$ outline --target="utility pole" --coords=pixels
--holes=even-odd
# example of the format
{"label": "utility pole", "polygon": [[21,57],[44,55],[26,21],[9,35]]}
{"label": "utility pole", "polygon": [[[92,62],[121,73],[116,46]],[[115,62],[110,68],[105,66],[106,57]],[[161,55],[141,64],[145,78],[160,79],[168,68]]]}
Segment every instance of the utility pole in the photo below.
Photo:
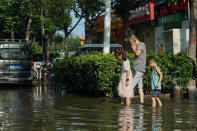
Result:
{"label": "utility pole", "polygon": [[111,25],[111,0],[106,0],[105,9],[105,14],[104,29],[104,41],[103,45],[104,43],[103,54],[107,54],[110,53],[110,39]]}

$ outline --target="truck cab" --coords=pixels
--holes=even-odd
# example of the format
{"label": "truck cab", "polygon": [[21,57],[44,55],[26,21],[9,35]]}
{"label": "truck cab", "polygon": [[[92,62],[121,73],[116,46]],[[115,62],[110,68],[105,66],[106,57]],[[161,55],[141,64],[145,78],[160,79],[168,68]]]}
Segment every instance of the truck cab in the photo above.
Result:
{"label": "truck cab", "polygon": [[20,41],[12,40],[3,40],[5,41],[0,41],[0,84],[4,83],[19,84],[30,84],[32,83],[33,75],[33,64],[31,50],[30,46],[24,42]]}

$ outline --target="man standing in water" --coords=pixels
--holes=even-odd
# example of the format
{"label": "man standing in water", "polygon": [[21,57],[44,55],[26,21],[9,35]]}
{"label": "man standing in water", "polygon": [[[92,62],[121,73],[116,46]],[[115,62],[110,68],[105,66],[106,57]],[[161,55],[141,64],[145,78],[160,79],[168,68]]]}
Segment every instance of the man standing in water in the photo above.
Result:
{"label": "man standing in water", "polygon": [[133,85],[135,88],[138,83],[138,89],[140,97],[140,103],[143,104],[144,102],[143,84],[143,77],[145,72],[146,64],[146,47],[144,43],[139,41],[139,40],[135,35],[131,35],[129,39],[130,45],[131,43],[131,47],[133,51],[133,52],[135,55],[133,63]]}

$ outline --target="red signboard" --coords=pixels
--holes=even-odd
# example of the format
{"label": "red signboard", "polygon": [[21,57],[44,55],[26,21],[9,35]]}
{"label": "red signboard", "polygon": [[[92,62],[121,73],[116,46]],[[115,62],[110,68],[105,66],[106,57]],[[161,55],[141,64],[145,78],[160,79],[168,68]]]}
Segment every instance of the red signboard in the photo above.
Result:
{"label": "red signboard", "polygon": [[164,4],[165,5],[160,6],[159,11],[159,16],[164,16],[173,14],[178,13],[183,13],[188,11],[188,9],[187,0],[183,0],[181,1],[173,2],[172,4],[168,5],[168,3]]}
{"label": "red signboard", "polygon": [[136,10],[131,10],[130,13],[130,24],[141,22],[148,20],[154,20],[154,4],[153,2],[149,2],[151,3],[146,4],[143,6],[138,7]]}

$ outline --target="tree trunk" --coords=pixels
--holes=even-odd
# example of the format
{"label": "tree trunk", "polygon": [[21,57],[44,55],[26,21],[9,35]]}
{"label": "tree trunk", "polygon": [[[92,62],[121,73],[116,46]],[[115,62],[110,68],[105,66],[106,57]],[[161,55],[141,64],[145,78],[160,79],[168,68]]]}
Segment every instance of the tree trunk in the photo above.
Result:
{"label": "tree trunk", "polygon": [[196,19],[197,15],[197,4],[196,6],[197,2],[195,0],[191,0],[190,6],[191,4],[191,8],[190,11],[191,9],[190,16],[190,38],[189,45],[188,56],[194,60],[196,61],[196,23],[197,17]]}
{"label": "tree trunk", "polygon": [[137,1],[135,0],[120,0],[119,3],[120,4],[118,8],[117,6],[117,12],[121,17],[123,21],[123,47],[126,51],[130,49],[131,48],[129,42],[128,38],[130,35],[130,28],[129,19],[130,13],[129,13],[132,8],[133,10],[136,9],[137,5]]}
{"label": "tree trunk", "polygon": [[32,16],[33,14],[31,10],[30,14],[27,25],[26,31],[26,35],[25,39],[28,45],[29,43],[30,45],[30,30],[32,22]]}
{"label": "tree trunk", "polygon": [[11,39],[14,40],[15,39],[14,26],[15,25],[12,25],[11,32]]}
{"label": "tree trunk", "polygon": [[68,29],[68,25],[66,23],[64,26],[64,38],[65,36],[64,41],[64,50],[65,52],[64,57],[67,58],[68,58],[68,38],[70,33],[69,33]]}
{"label": "tree trunk", "polygon": [[46,38],[45,33],[44,19],[45,20],[44,10],[42,6],[41,13],[41,30],[42,40],[43,54],[43,59],[46,63],[47,58],[46,60],[46,41],[45,36]]}
{"label": "tree trunk", "polygon": [[47,36],[47,44],[46,55],[46,59],[50,61],[50,48],[51,40],[51,36],[50,38],[48,34]]}
{"label": "tree trunk", "polygon": [[[197,14],[197,4],[196,0],[190,0],[190,38],[189,43],[188,56],[194,60],[196,66],[196,30]],[[188,85],[189,92],[189,96],[192,100],[195,96],[196,84],[196,80],[191,80]]]}
{"label": "tree trunk", "polygon": [[43,59],[46,63],[47,59],[47,56],[46,58],[47,54],[46,47],[46,42],[48,40],[44,37],[43,36],[42,40],[43,54]]}
{"label": "tree trunk", "polygon": [[65,53],[64,55],[66,59],[67,57],[68,59],[68,35],[65,35],[64,43]]}
{"label": "tree trunk", "polygon": [[126,14],[122,17],[123,19],[123,47],[127,52],[128,50],[130,47],[129,48],[128,38],[130,34],[129,33],[129,11],[127,12],[124,13]]}
{"label": "tree trunk", "polygon": [[129,12],[131,8],[131,4],[133,4],[129,1],[121,1],[122,7],[121,6],[122,10],[121,17],[123,21],[123,47],[127,52],[129,48],[130,48],[128,38],[130,34],[129,33],[129,24],[130,26],[129,21],[129,17],[130,13]]}
{"label": "tree trunk", "polygon": [[32,49],[33,46],[34,41],[35,43],[36,38],[35,34],[30,42],[30,46]]}
{"label": "tree trunk", "polygon": [[89,44],[89,39],[90,29],[90,25],[88,21],[86,19],[85,24],[85,44]]}

